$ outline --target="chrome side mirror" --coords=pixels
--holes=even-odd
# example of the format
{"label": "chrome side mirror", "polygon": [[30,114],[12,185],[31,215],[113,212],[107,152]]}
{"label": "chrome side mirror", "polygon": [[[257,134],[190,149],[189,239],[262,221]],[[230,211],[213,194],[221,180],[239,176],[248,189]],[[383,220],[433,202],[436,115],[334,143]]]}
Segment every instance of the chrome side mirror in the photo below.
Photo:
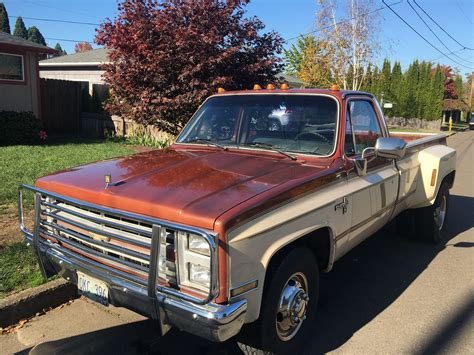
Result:
{"label": "chrome side mirror", "polygon": [[400,159],[404,157],[406,150],[406,142],[399,138],[392,138],[384,137],[377,139],[375,147],[374,146],[376,156],[391,159]]}

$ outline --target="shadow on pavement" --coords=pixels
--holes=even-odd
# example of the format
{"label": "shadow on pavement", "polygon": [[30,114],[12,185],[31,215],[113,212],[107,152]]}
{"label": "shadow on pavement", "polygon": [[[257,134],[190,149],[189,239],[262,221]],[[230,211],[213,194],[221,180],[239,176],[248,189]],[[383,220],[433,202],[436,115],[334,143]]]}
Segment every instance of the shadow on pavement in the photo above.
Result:
{"label": "shadow on pavement", "polygon": [[[450,217],[452,221],[456,215],[456,222],[448,221],[444,244],[432,245],[404,238],[396,233],[393,223],[388,226],[357,247],[336,263],[333,270],[328,274],[323,274],[321,280],[321,294],[317,320],[314,326],[314,335],[308,344],[306,354],[320,354],[335,350],[346,342],[356,332],[392,304],[427,267],[434,258],[447,246],[467,247],[473,244],[468,242],[449,243],[453,237],[473,227],[474,198],[452,195],[450,202]],[[151,320],[124,325],[47,343],[40,344],[31,350],[31,354],[129,353],[142,354],[241,354],[234,339],[218,345],[174,329],[164,337],[158,336],[158,328]],[[426,345],[426,350],[430,352],[446,345],[466,323],[462,313],[452,326],[447,319],[446,328],[438,327],[433,329],[432,342]],[[471,302],[468,307],[473,307]]]}

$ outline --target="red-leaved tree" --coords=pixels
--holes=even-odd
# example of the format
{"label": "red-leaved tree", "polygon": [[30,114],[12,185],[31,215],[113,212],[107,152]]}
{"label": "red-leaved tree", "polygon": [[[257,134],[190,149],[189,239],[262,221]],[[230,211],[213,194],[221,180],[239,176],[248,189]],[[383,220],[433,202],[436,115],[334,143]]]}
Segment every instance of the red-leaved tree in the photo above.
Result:
{"label": "red-leaved tree", "polygon": [[75,44],[75,53],[85,52],[89,51],[93,49],[90,43],[86,42],[80,42]]}
{"label": "red-leaved tree", "polygon": [[97,31],[96,42],[110,49],[109,55],[110,63],[104,65],[104,79],[111,86],[112,98],[106,108],[112,113],[122,115],[144,124],[152,124],[175,135],[202,101],[219,87],[230,89],[251,88],[254,83],[264,84],[275,81],[275,75],[281,68],[280,59],[275,55],[282,50],[282,39],[276,32],[260,33],[265,25],[256,17],[244,18],[244,7],[249,1],[189,0],[167,0],[159,2],[152,0],[126,0],[118,5],[118,16],[113,20],[107,19]]}

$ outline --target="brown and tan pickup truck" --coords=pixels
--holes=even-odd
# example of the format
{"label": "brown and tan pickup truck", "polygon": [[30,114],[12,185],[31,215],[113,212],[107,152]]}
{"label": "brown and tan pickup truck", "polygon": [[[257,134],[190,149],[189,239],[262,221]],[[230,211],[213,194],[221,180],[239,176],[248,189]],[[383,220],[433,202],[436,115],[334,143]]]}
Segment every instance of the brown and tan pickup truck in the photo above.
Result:
{"label": "brown and tan pickup truck", "polygon": [[[319,273],[330,271],[335,261],[397,216],[402,233],[412,234],[433,242],[441,241],[448,211],[449,191],[454,182],[456,151],[447,146],[445,135],[389,134],[379,105],[372,95],[362,92],[312,89],[300,90],[279,89],[223,92],[207,98],[171,147],[86,165],[63,171],[38,179],[34,187],[22,185],[19,191],[20,225],[27,243],[35,250],[45,277],[58,273],[78,286],[79,291],[102,303],[125,307],[158,320],[164,334],[171,326],[216,341],[224,341],[238,334],[254,347],[282,353],[297,351],[308,337],[314,319],[320,290]],[[35,222],[33,231],[26,229],[22,214],[22,195],[28,191],[35,193]]]}

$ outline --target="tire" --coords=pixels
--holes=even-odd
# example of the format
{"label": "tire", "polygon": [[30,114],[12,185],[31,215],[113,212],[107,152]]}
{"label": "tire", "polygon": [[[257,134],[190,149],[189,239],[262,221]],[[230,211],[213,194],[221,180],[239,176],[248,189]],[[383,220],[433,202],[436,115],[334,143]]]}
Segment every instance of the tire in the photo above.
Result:
{"label": "tire", "polygon": [[[303,247],[299,247],[290,252],[273,270],[264,291],[260,316],[259,320],[244,329],[241,337],[239,347],[247,354],[266,354],[270,352],[278,354],[297,354],[301,352],[309,335],[315,317],[319,293],[319,274],[318,265],[315,257],[309,249]],[[292,315],[297,318],[293,320],[280,310],[288,308],[280,306],[284,302],[282,296],[284,290],[287,297],[290,308],[294,307]]]}
{"label": "tire", "polygon": [[449,187],[447,183],[443,182],[440,187],[435,201],[433,205],[426,207],[414,210],[415,214],[415,228],[416,234],[423,240],[433,243],[441,243],[447,222],[449,203]]}

